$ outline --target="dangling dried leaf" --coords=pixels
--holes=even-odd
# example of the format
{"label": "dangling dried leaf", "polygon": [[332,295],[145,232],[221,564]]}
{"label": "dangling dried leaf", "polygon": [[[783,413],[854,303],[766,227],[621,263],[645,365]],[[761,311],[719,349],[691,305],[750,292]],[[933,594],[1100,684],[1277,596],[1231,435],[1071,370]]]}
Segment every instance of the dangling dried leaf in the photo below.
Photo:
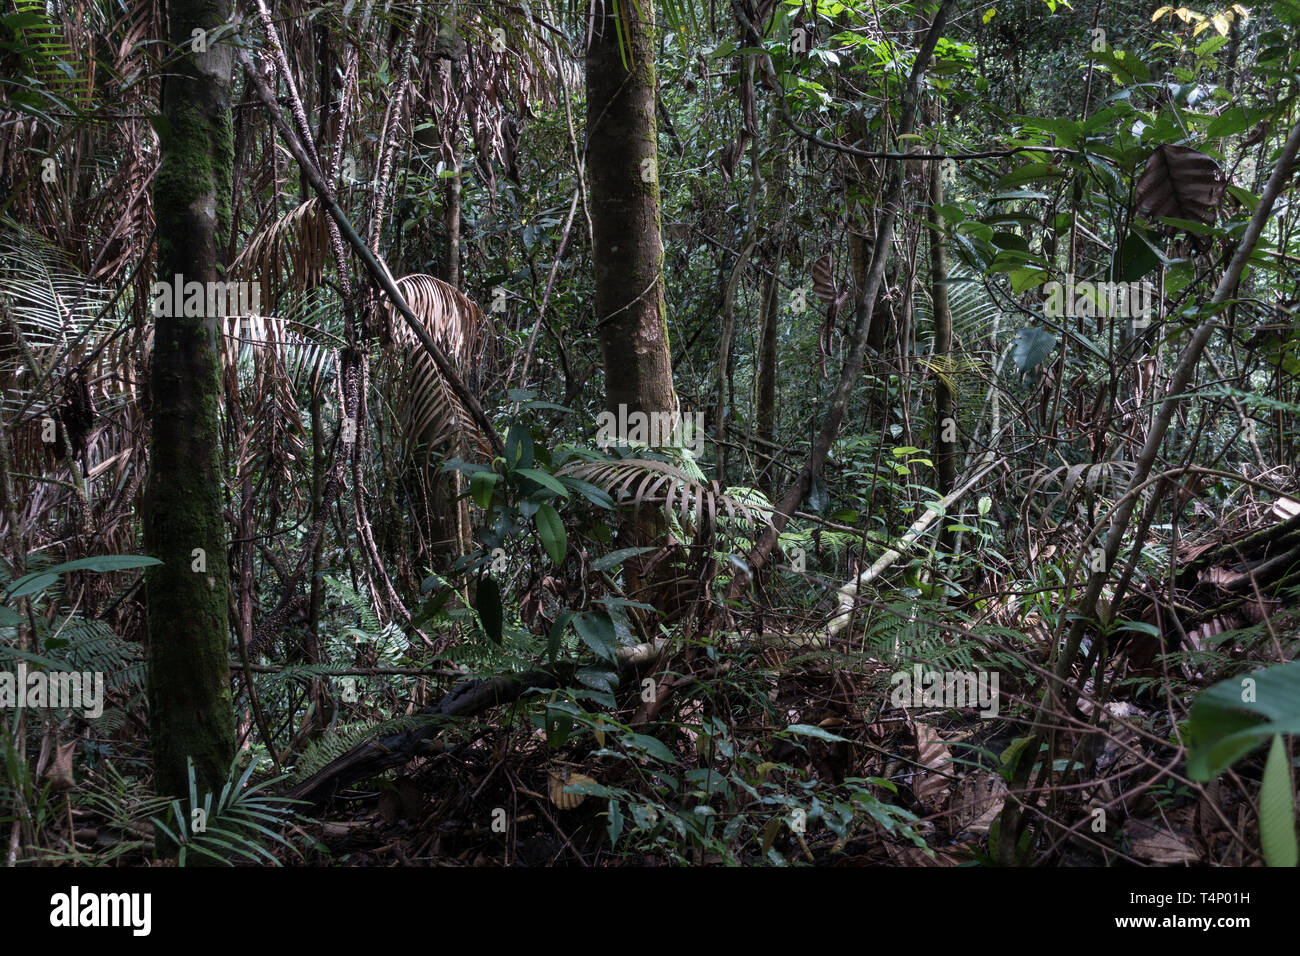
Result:
{"label": "dangling dried leaf", "polygon": [[57,745],[53,759],[49,767],[45,770],[43,777],[53,790],[59,791],[75,788],[75,781],[73,773],[73,760],[76,749],[77,741],[73,740]]}
{"label": "dangling dried leaf", "polygon": [[837,291],[833,275],[833,259],[828,252],[814,263],[812,272],[814,293],[825,303],[832,304],[836,302],[837,296]]}
{"label": "dangling dried leaf", "polygon": [[330,256],[326,218],[315,197],[311,197],[253,235],[230,267],[231,275],[263,282],[263,301],[271,301],[269,293],[281,276],[287,276],[288,288],[299,291],[317,287],[322,283],[324,267]]}
{"label": "dangling dried leaf", "polygon": [[1216,161],[1208,155],[1186,147],[1161,144],[1150,157],[1136,188],[1135,203],[1137,211],[1148,218],[1176,218],[1195,221],[1208,225],[1215,223],[1228,181]]}
{"label": "dangling dried leaf", "polygon": [[991,773],[972,772],[954,790],[949,802],[949,827],[953,835],[966,832],[972,835],[986,835],[1003,808],[1008,787],[1002,777]]}

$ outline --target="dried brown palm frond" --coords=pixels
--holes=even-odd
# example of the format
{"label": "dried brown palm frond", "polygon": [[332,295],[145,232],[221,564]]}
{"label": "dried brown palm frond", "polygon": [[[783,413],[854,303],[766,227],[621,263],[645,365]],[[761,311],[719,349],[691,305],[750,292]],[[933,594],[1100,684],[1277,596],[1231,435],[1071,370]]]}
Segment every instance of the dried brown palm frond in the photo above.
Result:
{"label": "dried brown palm frond", "polygon": [[326,218],[318,203],[317,197],[312,197],[261,229],[251,237],[231,266],[231,274],[262,282],[268,301],[283,277],[287,277],[287,289],[301,291],[318,287],[321,283],[325,264],[330,256]]}
{"label": "dried brown palm frond", "polygon": [[[491,457],[490,445],[403,319],[388,305],[387,330],[402,359],[398,366],[406,387],[397,390],[405,453],[427,464],[434,449],[442,445],[458,455],[473,447],[483,456]],[[488,342],[489,321],[480,308],[469,298],[446,283],[429,275],[413,274],[396,282],[416,317],[466,376]]]}
{"label": "dried brown palm frond", "polygon": [[18,516],[30,544],[40,547],[57,546],[66,527],[57,516],[85,512],[81,526],[94,540],[79,543],[117,552],[132,541],[133,528],[121,518],[130,513],[143,463],[143,442],[138,440],[142,419],[133,385],[137,362],[114,346],[126,337],[117,335],[124,316],[108,308],[109,292],[84,276],[62,252],[30,231],[7,223],[0,235],[0,420],[10,432],[16,499],[21,503]]}
{"label": "dried brown palm frond", "polygon": [[237,472],[242,474],[253,467],[274,472],[286,488],[295,488],[291,467],[302,456],[304,431],[294,378],[290,370],[303,353],[301,339],[287,330],[284,318],[254,316],[228,317],[224,320],[223,353],[228,394],[234,400],[242,400],[245,429],[237,438],[238,449]]}
{"label": "dried brown palm frond", "polygon": [[[66,252],[80,271],[107,284],[137,259],[153,226],[148,184],[158,159],[148,115],[156,111],[158,84],[153,38],[160,36],[161,7],[155,0],[59,7],[22,0],[30,43],[2,68],[6,76],[23,76],[22,82],[0,88],[0,163],[13,189],[7,208],[30,228]],[[21,98],[6,95],[15,90],[38,95]]]}

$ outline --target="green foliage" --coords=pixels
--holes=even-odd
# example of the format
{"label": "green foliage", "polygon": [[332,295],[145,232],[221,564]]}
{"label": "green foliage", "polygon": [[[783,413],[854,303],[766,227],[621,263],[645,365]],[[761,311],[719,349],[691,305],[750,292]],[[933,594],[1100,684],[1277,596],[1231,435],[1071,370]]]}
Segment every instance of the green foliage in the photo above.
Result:
{"label": "green foliage", "polygon": [[1300,662],[1290,662],[1215,684],[1202,692],[1193,705],[1186,727],[1188,743],[1188,774],[1195,780],[1208,781],[1261,744],[1280,733],[1300,735]]}
{"label": "green foliage", "polygon": [[346,723],[333,727],[328,734],[310,743],[302,754],[297,758],[289,779],[290,784],[296,785],[308,779],[330,763],[365,741],[432,725],[449,723],[449,719],[438,715],[416,715],[396,717],[379,723],[364,722]]}
{"label": "green foliage", "polygon": [[1282,734],[1300,736],[1300,661],[1272,667],[1241,678],[1226,680],[1209,687],[1197,696],[1186,725],[1188,775],[1194,780],[1209,781],[1267,740],[1271,741],[1260,788],[1260,840],[1265,859],[1272,866],[1294,867],[1297,861],[1296,810],[1291,770]]}
{"label": "green foliage", "polygon": [[189,796],[186,805],[179,800],[170,801],[171,814],[167,818],[151,817],[153,825],[177,848],[178,865],[234,865],[238,860],[280,866],[279,860],[266,848],[275,843],[293,851],[293,843],[280,832],[290,818],[290,809],[297,802],[265,791],[281,778],[248,785],[254,767],[250,766],[240,774],[238,763],[232,765],[229,775],[219,794],[198,793],[192,759],[188,762]]}

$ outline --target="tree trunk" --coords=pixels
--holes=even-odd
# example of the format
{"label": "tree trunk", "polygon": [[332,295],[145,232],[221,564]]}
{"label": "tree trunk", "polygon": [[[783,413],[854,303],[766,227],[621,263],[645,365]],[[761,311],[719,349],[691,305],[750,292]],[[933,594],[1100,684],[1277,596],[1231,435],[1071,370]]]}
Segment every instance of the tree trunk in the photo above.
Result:
{"label": "tree trunk", "polygon": [[[586,169],[591,201],[596,306],[605,373],[605,406],[617,416],[622,405],[628,413],[672,412],[677,409],[664,304],[655,110],[654,21],[653,4],[593,0],[591,10],[592,34],[586,60],[588,153]],[[624,546],[653,545],[661,541],[662,516],[644,513],[624,530]],[[634,561],[628,565],[630,588],[638,588],[640,574]]]}
{"label": "tree trunk", "polygon": [[[606,379],[606,407],[613,412],[622,403],[631,411],[669,411],[676,408],[664,306],[655,112],[654,24],[652,4],[593,0],[593,35],[587,57],[587,172],[592,202],[596,302]],[[621,16],[631,73],[623,64],[614,17]]]}
{"label": "tree trunk", "polygon": [[[152,444],[143,522],[146,551],[164,563],[147,571],[149,687],[151,730],[158,793],[175,797],[188,796],[187,758],[193,759],[199,793],[218,791],[225,780],[235,751],[235,725],[228,669],[228,574],[219,447],[220,345],[218,317],[175,314],[156,317],[150,384]],[[212,43],[200,51],[192,33],[229,22],[231,0],[169,0],[170,39],[180,55],[170,63],[162,94],[166,134],[162,137],[160,166],[154,182],[154,203],[159,239],[159,281],[210,282],[221,279],[217,254],[229,233],[233,142],[230,106],[231,47],[226,42]]]}
{"label": "tree trunk", "polygon": [[935,374],[934,434],[935,458],[940,492],[945,495],[952,490],[956,477],[956,397],[954,388],[955,374],[952,361],[952,319],[948,295],[948,272],[941,217],[937,209],[943,202],[942,165],[932,161],[929,165],[931,201],[928,216],[931,259],[930,279],[935,335],[934,356]]}
{"label": "tree trunk", "polygon": [[453,149],[447,157],[448,171],[455,173],[446,180],[444,215],[444,228],[446,235],[446,267],[445,282],[455,288],[460,288],[460,228],[462,197],[461,167],[458,155]]}
{"label": "tree trunk", "polygon": [[[783,245],[770,263],[772,272],[766,277],[762,296],[756,389],[756,435],[766,452],[774,451],[776,429],[776,383],[778,364],[777,338],[779,305],[779,287],[778,274],[781,267]],[[769,497],[775,492],[777,476],[774,461],[767,461],[760,472],[759,485]]]}

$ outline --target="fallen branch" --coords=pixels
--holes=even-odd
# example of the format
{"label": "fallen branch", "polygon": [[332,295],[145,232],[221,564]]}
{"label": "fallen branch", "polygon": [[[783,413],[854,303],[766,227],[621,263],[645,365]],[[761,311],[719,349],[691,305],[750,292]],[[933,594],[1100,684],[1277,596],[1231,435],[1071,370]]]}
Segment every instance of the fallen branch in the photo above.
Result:
{"label": "fallen branch", "polygon": [[[442,729],[440,722],[431,721],[426,724],[365,741],[334,760],[306,780],[287,791],[286,796],[318,806],[327,802],[343,788],[405,763],[422,753],[428,739]],[[421,710],[420,716],[468,717],[492,707],[514,702],[531,687],[550,688],[568,685],[573,679],[576,665],[568,665],[551,671],[535,670],[513,675],[464,682],[454,688],[437,703]],[[657,659],[666,646],[666,640],[662,639],[618,650],[616,660],[620,674],[633,671]]]}
{"label": "fallen branch", "polygon": [[995,450],[984,455],[971,478],[948,495],[935,502],[927,503],[926,511],[896,542],[892,548],[883,554],[869,567],[839,589],[839,605],[837,611],[828,624],[825,636],[828,640],[848,625],[856,603],[856,597],[860,588],[874,580],[903,556],[929,527],[961,499],[990,471],[998,464]]}

